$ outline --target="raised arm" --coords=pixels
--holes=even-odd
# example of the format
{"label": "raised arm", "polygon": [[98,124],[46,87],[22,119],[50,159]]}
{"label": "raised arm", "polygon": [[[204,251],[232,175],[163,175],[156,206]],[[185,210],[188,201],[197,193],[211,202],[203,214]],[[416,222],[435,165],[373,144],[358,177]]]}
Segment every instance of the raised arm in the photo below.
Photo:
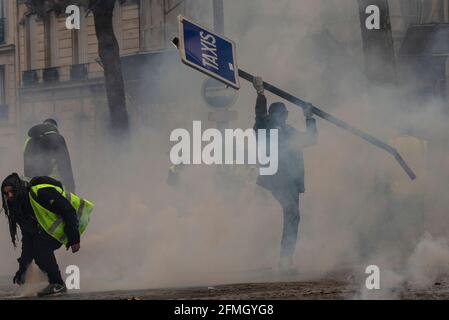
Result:
{"label": "raised arm", "polygon": [[316,122],[317,121],[313,118],[313,114],[311,110],[311,106],[308,104],[308,108],[304,108],[304,113],[306,124],[306,132],[300,132],[296,138],[292,140],[295,148],[299,148],[301,149],[309,147],[315,145],[317,142],[318,136]]}
{"label": "raised arm", "polygon": [[253,85],[257,92],[257,97],[255,109],[255,123],[254,128],[255,130],[262,129],[267,129],[268,123],[267,125],[268,120],[267,107],[267,100],[264,94],[263,79],[260,77],[255,77],[254,80]]}

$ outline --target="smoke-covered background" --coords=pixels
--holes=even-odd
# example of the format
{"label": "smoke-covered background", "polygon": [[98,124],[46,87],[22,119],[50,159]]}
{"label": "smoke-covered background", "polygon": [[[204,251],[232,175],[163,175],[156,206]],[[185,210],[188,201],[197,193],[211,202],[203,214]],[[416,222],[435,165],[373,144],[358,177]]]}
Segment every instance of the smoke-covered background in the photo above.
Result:
{"label": "smoke-covered background", "polygon": [[[365,79],[357,1],[273,0],[242,1],[225,0],[225,34],[236,42],[239,67],[253,74],[263,76],[265,80],[386,141],[407,129],[428,142],[428,151],[416,166],[409,160],[418,177],[414,182],[409,181],[394,159],[382,151],[323,120],[318,120],[319,143],[305,151],[306,192],[300,199],[301,220],[295,265],[303,280],[318,279],[341,270],[352,270],[363,288],[365,267],[373,263],[381,268],[381,287],[388,290],[407,281],[418,287],[425,287],[447,272],[449,267],[447,196],[449,155],[447,151],[447,102],[427,100],[425,104],[416,107],[414,97],[404,96],[405,89],[388,84],[376,85]],[[271,194],[255,185],[255,178],[245,168],[196,166],[185,167],[177,187],[170,187],[165,183],[169,167],[170,131],[176,128],[191,129],[193,119],[211,127],[215,124],[207,121],[209,109],[201,97],[201,86],[205,77],[170,59],[157,72],[145,74],[145,82],[158,85],[141,89],[169,99],[170,104],[143,106],[151,120],[143,125],[138,114],[133,119],[133,143],[129,149],[116,149],[106,139],[96,146],[93,154],[76,154],[75,146],[79,141],[69,140],[78,194],[92,200],[96,206],[91,223],[82,238],[80,252],[76,255],[60,250],[57,255],[62,272],[70,264],[79,265],[82,291],[218,284],[253,280],[247,270],[276,267],[282,228],[282,210]],[[252,85],[243,81],[234,109],[238,112],[238,119],[230,124],[233,128],[249,128],[253,126],[256,95]],[[14,275],[19,250],[12,251],[5,216],[0,236],[0,274]],[[16,154],[2,155],[0,171],[3,177],[12,171],[22,171],[20,141]],[[198,20],[207,25],[211,25],[211,1],[198,0]],[[303,111],[288,103],[290,115],[288,123],[304,131]],[[388,191],[390,180],[400,172],[407,195],[396,196]],[[267,93],[268,102],[278,101],[277,97]],[[336,28],[343,19],[347,21],[344,28]],[[363,289],[359,297],[371,297]],[[66,124],[60,123],[62,134]],[[383,291],[390,298],[390,290]]]}

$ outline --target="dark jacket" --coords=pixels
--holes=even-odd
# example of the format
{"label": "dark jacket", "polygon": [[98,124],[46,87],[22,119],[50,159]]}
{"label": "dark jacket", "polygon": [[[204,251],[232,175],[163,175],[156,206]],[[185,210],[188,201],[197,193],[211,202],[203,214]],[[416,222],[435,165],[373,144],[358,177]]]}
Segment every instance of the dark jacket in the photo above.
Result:
{"label": "dark jacket", "polygon": [[38,176],[50,176],[56,172],[68,192],[75,192],[75,186],[72,169],[70,157],[65,140],[59,133],[56,127],[50,124],[40,124],[31,128],[28,133],[29,139],[26,144],[24,151],[24,173],[26,177],[32,178]]}
{"label": "dark jacket", "polygon": [[[53,212],[61,217],[65,224],[65,228],[64,231],[67,237],[68,241],[67,245],[70,246],[80,242],[79,228],[76,211],[67,199],[53,188],[43,188],[38,191],[37,198],[39,203],[45,208]],[[25,197],[27,198],[19,200],[20,210],[14,210],[17,222],[21,230],[22,236],[32,236],[38,232],[45,232],[41,228],[36,218],[30,203],[29,194]],[[30,187],[40,184],[51,184],[62,188],[62,184],[58,181],[49,177],[36,177],[31,180],[29,188]]]}
{"label": "dark jacket", "polygon": [[[40,244],[46,246],[45,251],[58,249],[62,244],[45,232],[40,226],[36,218],[31,205],[28,193],[25,198],[19,201],[20,210],[13,210],[22,234],[22,250],[20,258],[18,259],[19,265],[19,270],[25,271],[27,267],[36,257],[36,250],[40,250],[43,248],[37,248],[35,238],[46,239]],[[57,214],[62,218],[65,224],[64,231],[68,239],[67,247],[69,247],[80,242],[80,236],[78,228],[78,221],[76,217],[76,211],[67,200],[53,188],[43,188],[38,191],[37,197],[39,202],[44,208],[48,209]],[[63,188],[60,182],[49,177],[38,177],[31,180],[29,187],[40,184],[50,184]]]}
{"label": "dark jacket", "polygon": [[[315,119],[306,119],[307,132],[300,132],[292,127],[287,125],[279,129],[278,136],[278,169],[277,173],[271,176],[267,175],[258,177],[257,183],[261,186],[271,191],[292,191],[299,193],[305,193],[304,176],[304,162],[302,149],[315,144],[317,139],[317,131]],[[265,95],[258,95],[255,109],[256,115],[254,129],[273,129],[275,127],[271,120],[267,111],[267,101]]]}

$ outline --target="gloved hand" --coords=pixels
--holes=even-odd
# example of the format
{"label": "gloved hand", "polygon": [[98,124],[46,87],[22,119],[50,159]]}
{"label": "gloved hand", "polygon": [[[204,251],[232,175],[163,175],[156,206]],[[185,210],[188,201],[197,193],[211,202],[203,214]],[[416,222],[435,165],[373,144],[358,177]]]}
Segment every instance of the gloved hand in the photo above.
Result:
{"label": "gloved hand", "polygon": [[20,269],[16,272],[16,273],[13,279],[13,283],[15,284],[22,285],[25,283],[25,274],[26,270]]}
{"label": "gloved hand", "polygon": [[167,179],[166,181],[168,185],[172,187],[174,186],[178,183],[179,179],[179,177],[177,173],[170,170],[168,174]]}
{"label": "gloved hand", "polygon": [[80,249],[80,243],[76,243],[78,244],[74,244],[66,245],[66,250],[69,250],[70,247],[72,249],[72,253],[75,253],[79,251]]}
{"label": "gloved hand", "polygon": [[312,110],[313,106],[309,103],[308,104],[307,102],[306,107],[303,108],[304,115],[306,119],[311,119],[313,118],[313,114]]}
{"label": "gloved hand", "polygon": [[262,77],[254,77],[253,84],[253,85],[257,92],[257,94],[264,94],[264,90],[263,81]]}

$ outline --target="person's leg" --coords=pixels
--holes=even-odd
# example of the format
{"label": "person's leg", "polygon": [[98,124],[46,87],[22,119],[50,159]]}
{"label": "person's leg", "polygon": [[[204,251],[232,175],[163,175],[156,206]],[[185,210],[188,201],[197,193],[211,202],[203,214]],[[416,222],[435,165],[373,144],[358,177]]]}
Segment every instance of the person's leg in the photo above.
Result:
{"label": "person's leg", "polygon": [[50,284],[64,284],[61,275],[54,253],[54,251],[61,247],[61,245],[59,242],[43,232],[41,232],[35,237],[34,246],[34,255],[35,261],[37,265],[41,270],[47,274],[48,278]]}
{"label": "person's leg", "polygon": [[282,204],[284,217],[283,222],[283,232],[281,244],[281,257],[293,257],[296,247],[300,217],[299,206],[299,194],[294,195],[290,194],[288,199],[286,199],[287,201]]}
{"label": "person's leg", "polygon": [[423,226],[424,222],[423,214],[424,210],[424,203],[420,197],[420,195],[406,195],[399,200],[401,200],[400,207],[400,211],[396,212],[398,233],[398,244],[400,244],[400,251],[403,256],[403,260],[407,259],[413,252],[424,234],[424,230]]}
{"label": "person's leg", "polygon": [[285,257],[289,258],[293,257],[296,247],[300,217],[299,206],[299,194],[295,192],[288,190],[283,191],[285,192],[273,193],[273,194],[280,204],[283,210],[283,230],[281,244],[281,259],[285,258]]}

